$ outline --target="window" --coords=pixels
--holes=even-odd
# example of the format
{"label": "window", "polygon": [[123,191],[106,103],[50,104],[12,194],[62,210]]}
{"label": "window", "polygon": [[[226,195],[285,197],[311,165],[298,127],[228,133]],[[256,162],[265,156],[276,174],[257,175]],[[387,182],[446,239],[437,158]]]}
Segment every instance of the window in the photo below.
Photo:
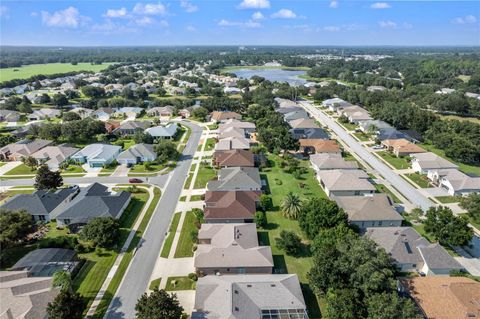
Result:
{"label": "window", "polygon": [[38,220],[43,221],[47,220],[46,219],[45,215],[39,215],[38,218]]}

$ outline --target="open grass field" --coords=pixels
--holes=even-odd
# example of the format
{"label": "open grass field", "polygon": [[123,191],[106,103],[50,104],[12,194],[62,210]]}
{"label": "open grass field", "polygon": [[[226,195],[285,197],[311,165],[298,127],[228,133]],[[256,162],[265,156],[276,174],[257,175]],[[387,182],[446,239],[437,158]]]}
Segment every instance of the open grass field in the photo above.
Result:
{"label": "open grass field", "polygon": [[89,63],[78,63],[77,65],[73,65],[69,63],[49,63],[47,64],[37,64],[27,65],[20,67],[6,68],[2,68],[0,74],[0,82],[7,81],[15,79],[25,79],[35,75],[41,74],[45,75],[61,73],[65,73],[77,71],[89,71],[98,72],[105,69],[113,63],[104,63],[100,65],[93,65]]}
{"label": "open grass field", "polygon": [[454,160],[446,156],[444,151],[435,147],[434,145],[428,144],[423,143],[418,145],[430,152],[432,152],[452,162],[457,165],[458,165],[460,170],[467,174],[473,174],[477,176],[480,176],[480,166],[475,166],[461,163]]}

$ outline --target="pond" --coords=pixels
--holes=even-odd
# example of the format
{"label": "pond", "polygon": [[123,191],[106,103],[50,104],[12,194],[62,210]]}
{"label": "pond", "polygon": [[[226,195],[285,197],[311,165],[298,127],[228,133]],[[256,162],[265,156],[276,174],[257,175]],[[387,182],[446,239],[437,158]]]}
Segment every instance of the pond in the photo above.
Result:
{"label": "pond", "polygon": [[265,68],[266,69],[253,69],[245,68],[231,71],[233,73],[237,75],[237,77],[242,78],[249,79],[253,76],[259,76],[273,82],[275,81],[280,82],[286,82],[292,85],[296,85],[296,86],[305,84],[308,81],[298,76],[306,74],[306,71],[289,70]]}

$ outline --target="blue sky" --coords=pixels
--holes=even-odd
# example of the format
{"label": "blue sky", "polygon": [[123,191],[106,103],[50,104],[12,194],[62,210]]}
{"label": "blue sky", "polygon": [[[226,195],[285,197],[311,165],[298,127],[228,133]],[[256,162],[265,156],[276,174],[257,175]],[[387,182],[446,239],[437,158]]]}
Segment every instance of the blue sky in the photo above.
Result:
{"label": "blue sky", "polygon": [[52,0],[48,1],[32,0],[28,1],[2,0],[0,7],[0,44],[5,45],[59,45],[63,46],[152,45],[365,45],[480,45],[480,1],[410,1],[406,0],[390,1],[299,0],[293,1],[257,0],[195,0],[157,1],[80,0],[72,1]]}

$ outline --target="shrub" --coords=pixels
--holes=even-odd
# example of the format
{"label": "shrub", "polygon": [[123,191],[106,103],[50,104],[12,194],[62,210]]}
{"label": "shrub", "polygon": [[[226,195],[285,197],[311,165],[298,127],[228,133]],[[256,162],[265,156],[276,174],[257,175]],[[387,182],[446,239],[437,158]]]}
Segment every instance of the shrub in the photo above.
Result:
{"label": "shrub", "polygon": [[302,246],[301,239],[297,234],[292,231],[281,230],[280,237],[275,238],[276,244],[279,249],[284,250],[287,255],[298,255],[299,251],[300,251]]}
{"label": "shrub", "polygon": [[198,279],[198,278],[197,274],[193,273],[189,273],[188,276],[189,279],[193,281],[197,281]]}
{"label": "shrub", "polygon": [[257,211],[254,218],[254,222],[256,223],[258,227],[265,228],[267,224],[266,213],[262,211]]}

